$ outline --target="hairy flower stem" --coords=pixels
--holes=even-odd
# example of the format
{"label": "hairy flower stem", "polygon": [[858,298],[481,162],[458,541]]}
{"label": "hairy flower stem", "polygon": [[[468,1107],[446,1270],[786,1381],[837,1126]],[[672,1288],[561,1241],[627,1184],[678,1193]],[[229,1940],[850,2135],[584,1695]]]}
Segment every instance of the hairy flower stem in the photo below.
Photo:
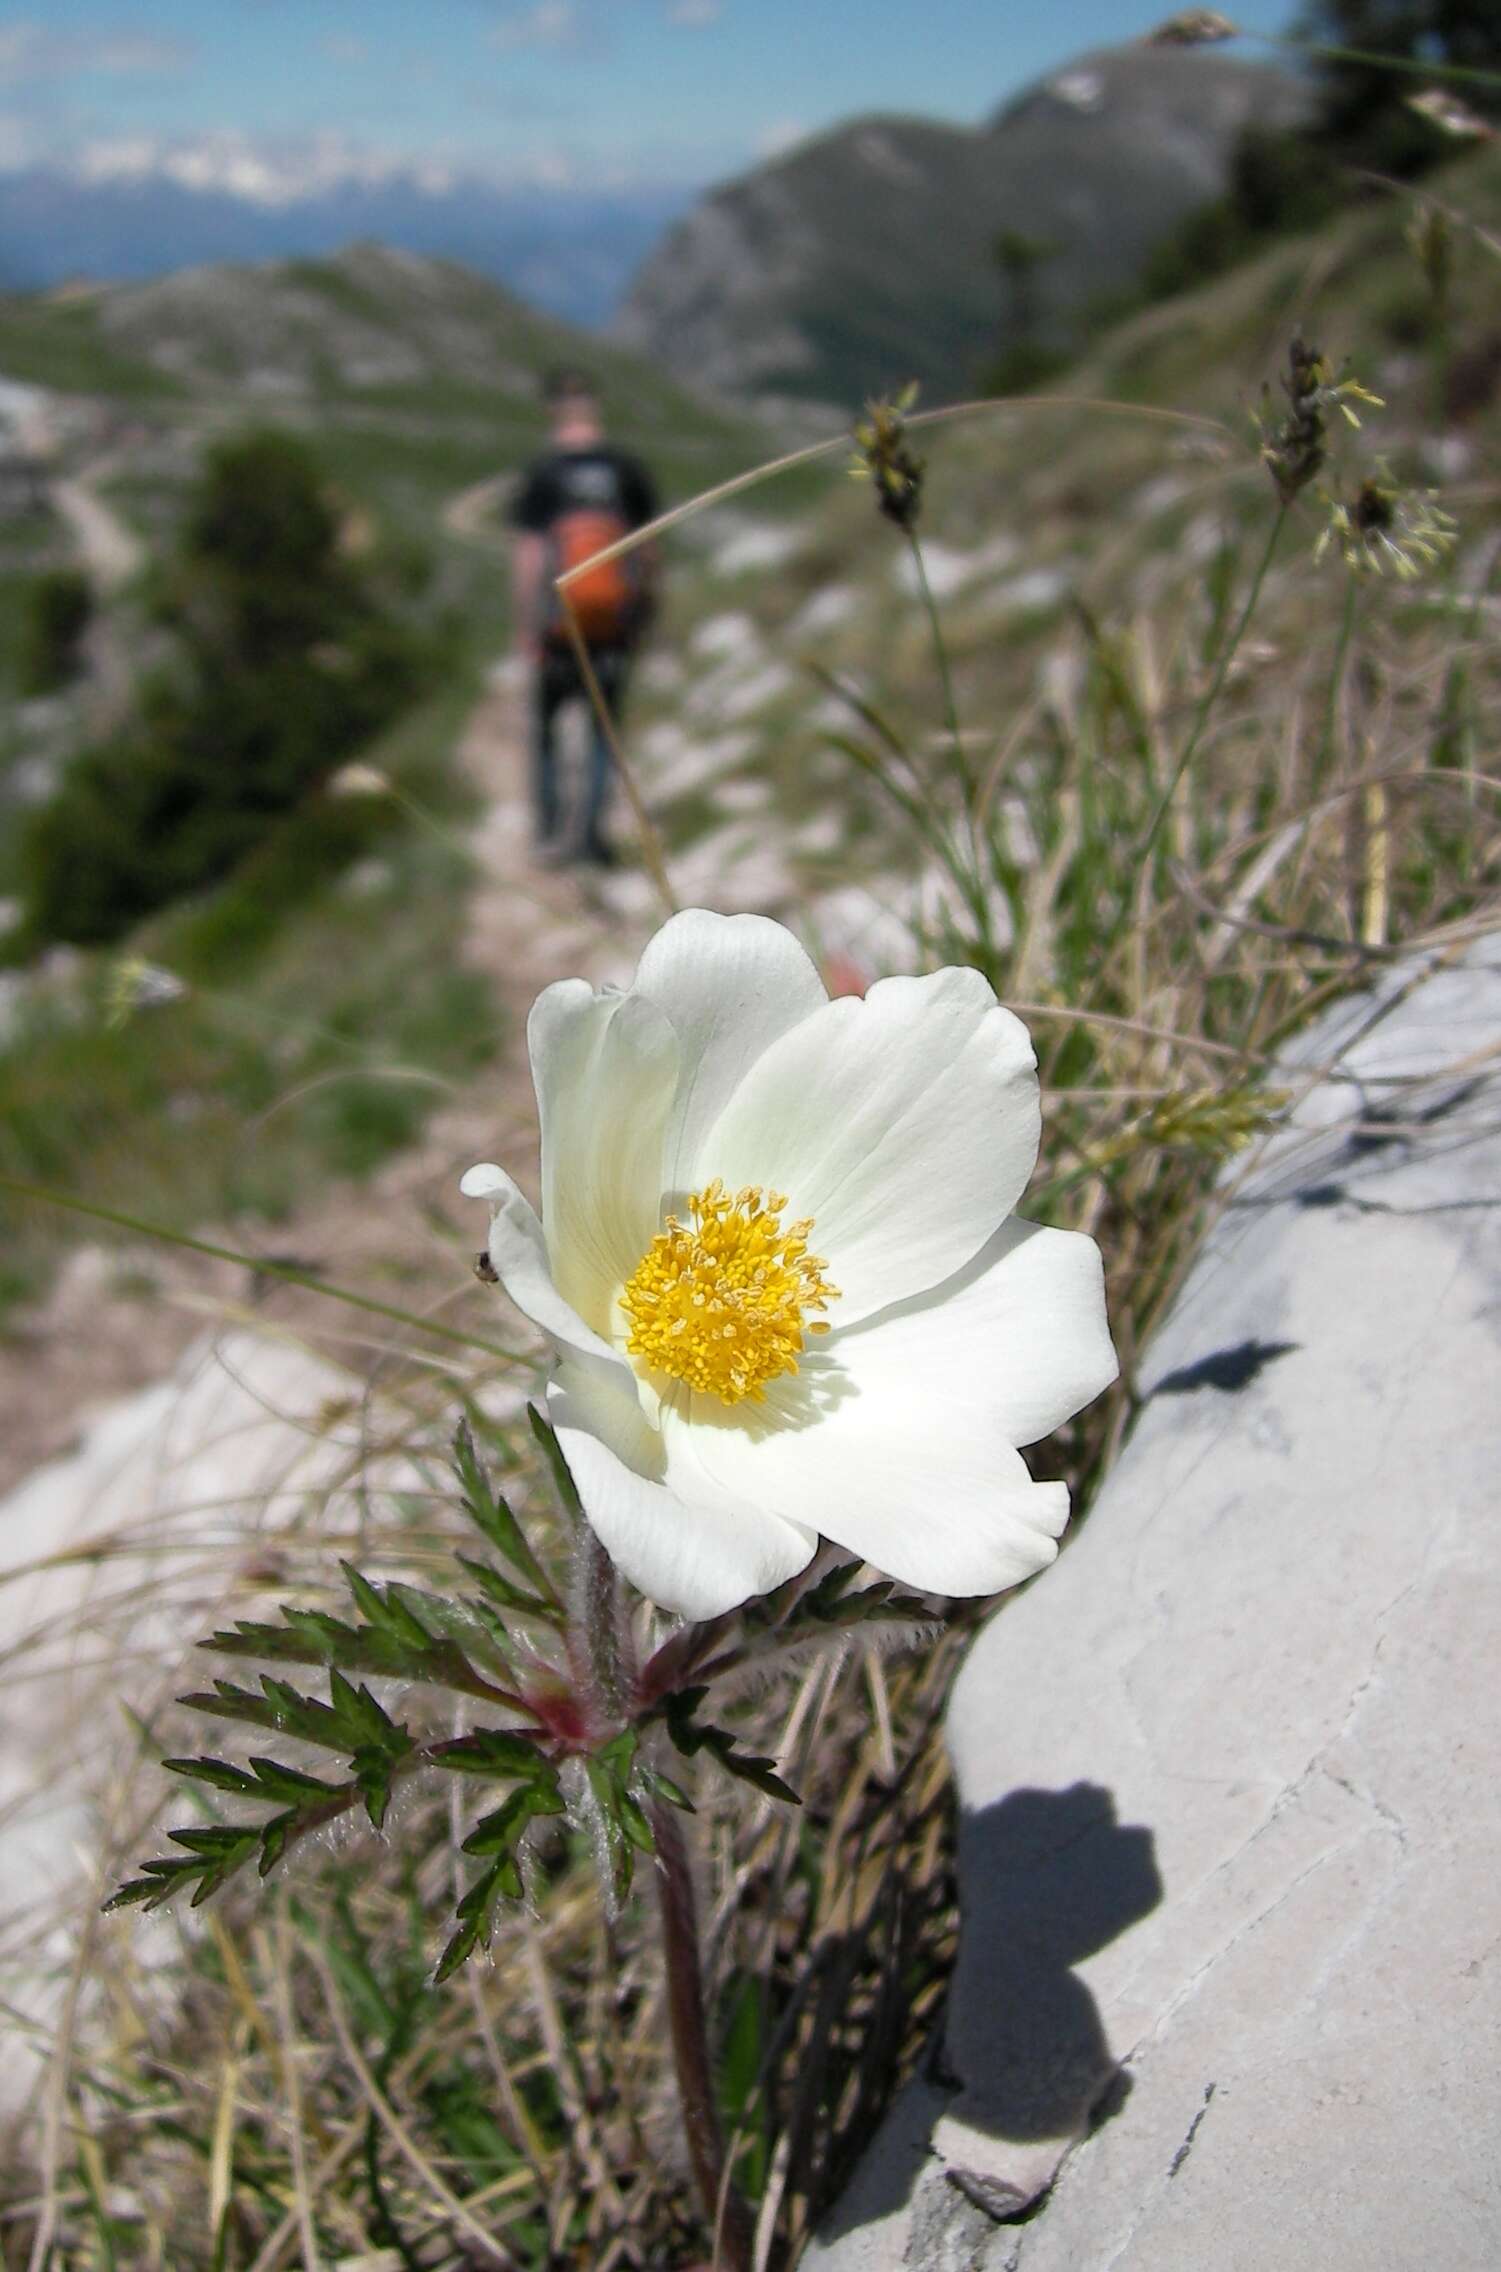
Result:
{"label": "hairy flower stem", "polygon": [[1242,608],[1231,635],[1222,648],[1213,679],[1200,704],[1186,746],[1158,802],[1138,856],[1143,859],[1150,852],[1182,780],[1195,755],[1215,709],[1233,663],[1259,601],[1260,595],[1289,511],[1286,503],[1280,505]]}
{"label": "hairy flower stem", "polygon": [[727,2174],[708,2040],[695,1899],[689,1861],[677,1814],[670,1805],[653,1801],[647,1810],[656,1846],[658,1900],[662,1928],[669,2020],[683,2121],[694,2178],[715,2245],[713,2260],[718,2272],[751,2272],[751,2237],[748,2213]]}
{"label": "hairy flower stem", "polygon": [[628,1717],[631,1676],[623,1660],[617,1574],[608,1553],[586,1521],[581,1527],[581,1549],[583,1558],[581,1615],[583,1648],[595,1704],[607,1725],[618,1726]]}

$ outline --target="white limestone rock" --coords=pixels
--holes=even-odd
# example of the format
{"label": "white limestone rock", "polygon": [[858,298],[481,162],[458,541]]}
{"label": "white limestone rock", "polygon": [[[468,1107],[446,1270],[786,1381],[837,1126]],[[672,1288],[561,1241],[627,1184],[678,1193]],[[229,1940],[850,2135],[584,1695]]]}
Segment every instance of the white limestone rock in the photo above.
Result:
{"label": "white limestone rock", "polygon": [[1501,941],[1414,984],[1411,969],[1333,1014],[1299,1053],[1309,1067],[1338,1058],[1228,1202],[1144,1368],[1142,1417],[1089,1521],[1054,1570],[992,1620],[956,1686],[949,1731],[960,1795],[964,1934],[941,2055],[891,2113],[807,2272],[954,2264],[979,2272],[1399,2272],[1418,2265],[1473,2272],[1501,2263],[1501,1743],[1494,1698],[1501,1582],[1498,1326],[1501,1317]]}

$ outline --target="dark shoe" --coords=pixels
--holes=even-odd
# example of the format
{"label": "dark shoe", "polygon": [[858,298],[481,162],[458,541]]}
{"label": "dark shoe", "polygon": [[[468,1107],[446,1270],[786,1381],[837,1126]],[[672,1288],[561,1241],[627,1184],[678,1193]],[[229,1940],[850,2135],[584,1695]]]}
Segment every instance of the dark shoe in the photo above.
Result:
{"label": "dark shoe", "polygon": [[583,862],[605,869],[613,869],[619,865],[619,856],[609,841],[601,835],[596,834],[587,837],[578,855]]}

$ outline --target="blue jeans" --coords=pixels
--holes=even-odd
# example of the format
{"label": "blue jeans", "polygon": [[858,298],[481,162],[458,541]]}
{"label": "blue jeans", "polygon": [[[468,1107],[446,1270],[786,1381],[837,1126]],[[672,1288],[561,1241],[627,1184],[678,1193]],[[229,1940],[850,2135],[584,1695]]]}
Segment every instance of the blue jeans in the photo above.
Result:
{"label": "blue jeans", "polygon": [[[555,841],[562,821],[556,725],[561,711],[572,700],[584,701],[590,713],[590,746],[582,823],[577,849],[588,855],[607,850],[604,825],[612,784],[612,763],[609,746],[571,650],[545,649],[535,672],[533,722],[533,784],[535,824],[539,843]],[[618,721],[630,661],[624,648],[591,650],[590,659],[611,722]]]}

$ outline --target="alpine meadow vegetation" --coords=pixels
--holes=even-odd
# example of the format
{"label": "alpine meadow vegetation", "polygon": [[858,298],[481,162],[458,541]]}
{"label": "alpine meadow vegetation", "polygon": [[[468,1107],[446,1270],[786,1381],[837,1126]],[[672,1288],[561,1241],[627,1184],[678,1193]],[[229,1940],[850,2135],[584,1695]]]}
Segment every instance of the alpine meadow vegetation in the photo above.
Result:
{"label": "alpine meadow vegetation", "polygon": [[[555,974],[531,1022],[542,1153],[540,1211],[505,1167],[450,1161],[438,1267],[409,1299],[385,1301],[364,1386],[328,1417],[333,1477],[193,1595],[215,1605],[206,1682],[171,1662],[120,1695],[137,1743],[67,1957],[35,2167],[3,2214],[33,2272],[108,2263],[266,2272],[291,2264],[788,2272],[920,2053],[942,1998],[958,1930],[941,1709],[966,1635],[1001,1590],[1043,1574],[1131,1422],[1138,1354],[1246,1151],[1286,1108],[1288,1037],[1372,969],[1447,956],[1497,919],[1498,545],[1486,518],[1501,447],[1493,326],[1501,179],[1485,154],[1108,333],[1088,361],[1036,395],[925,412],[909,393],[868,405],[849,437],[789,452],[674,509],[656,536],[792,478],[807,544],[744,611],[797,658],[795,692],[770,695],[755,762],[772,790],[760,829],[816,792],[847,816],[839,857],[897,905],[909,965],[870,949],[845,988],[789,891],[786,923],[674,904],[694,833],[627,738],[620,751],[658,926],[623,988]],[[726,600],[707,561],[671,623],[686,664],[658,709],[686,702]],[[169,968],[111,966],[123,1030],[184,1015]],[[287,1264],[298,1343],[359,1289]],[[151,1583],[150,1543],[114,1540],[120,1617]],[[333,803],[384,797],[382,771],[334,776],[354,737],[318,761]],[[800,647],[790,626],[846,585],[857,603]],[[1000,540],[1002,568],[961,571]]]}

